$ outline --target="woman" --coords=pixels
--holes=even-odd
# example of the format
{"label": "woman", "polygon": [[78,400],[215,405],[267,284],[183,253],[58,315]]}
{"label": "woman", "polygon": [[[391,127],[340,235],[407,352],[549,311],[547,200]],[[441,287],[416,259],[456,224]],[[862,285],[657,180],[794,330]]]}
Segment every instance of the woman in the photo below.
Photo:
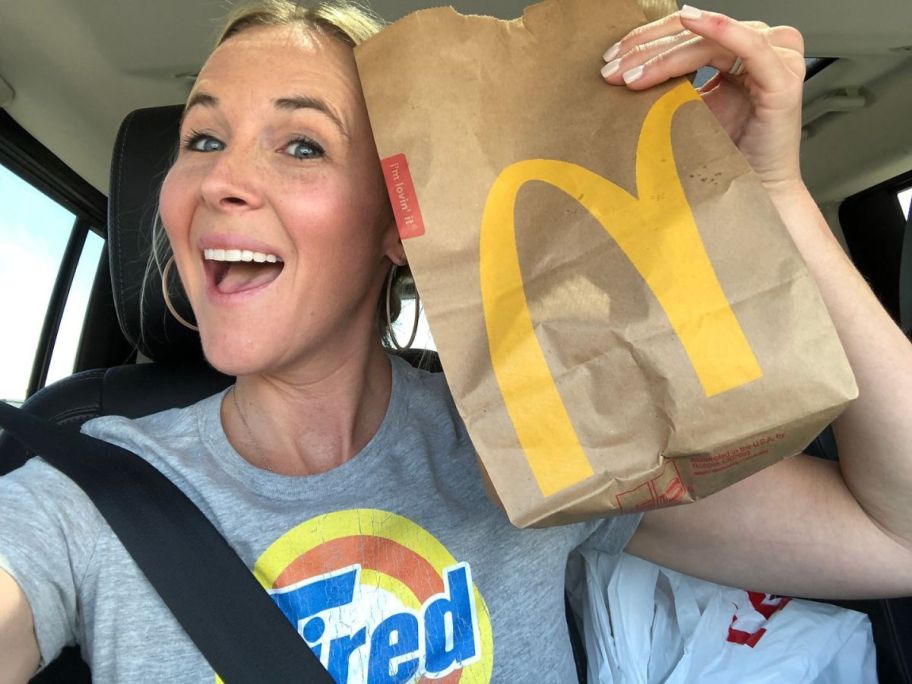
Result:
{"label": "woman", "polygon": [[[241,12],[201,71],[185,108],[180,152],[161,190],[161,215],[177,268],[193,307],[207,357],[216,368],[239,378],[232,389],[193,406],[134,421],[105,417],[88,424],[85,431],[141,453],[187,492],[258,575],[338,681],[407,681],[421,674],[500,682],[573,681],[575,674],[563,617],[563,579],[567,553],[582,543],[631,553],[710,580],[777,593],[810,596],[886,596],[912,593],[912,511],[903,503],[912,478],[906,405],[912,395],[912,351],[843,254],[801,181],[798,160],[803,63],[801,37],[794,29],[742,22],[690,8],[632,32],[605,53],[605,86],[642,90],[710,63],[723,73],[706,86],[705,99],[759,174],[822,290],[857,376],[862,396],[835,424],[842,458],[839,466],[805,457],[792,458],[696,504],[597,522],[539,530],[516,531],[484,493],[470,443],[441,377],[422,373],[385,354],[376,331],[376,309],[392,266],[406,265],[386,196],[350,46],[376,30],[369,19],[351,8],[306,13],[279,1],[261,10]],[[0,679],[22,681],[66,644],[78,639],[97,679],[211,681],[214,676],[81,491],[44,463],[35,460],[0,483],[0,569]],[[303,613],[282,598],[299,591],[315,591],[323,602]],[[52,511],[38,504],[47,500],[66,502]]]}

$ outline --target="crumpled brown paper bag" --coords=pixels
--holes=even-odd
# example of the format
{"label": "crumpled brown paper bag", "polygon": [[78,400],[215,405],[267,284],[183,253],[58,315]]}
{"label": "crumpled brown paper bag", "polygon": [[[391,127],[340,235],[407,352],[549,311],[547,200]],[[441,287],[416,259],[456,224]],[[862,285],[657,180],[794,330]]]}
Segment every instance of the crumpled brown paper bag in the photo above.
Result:
{"label": "crumpled brown paper bag", "polygon": [[452,393],[498,499],[516,526],[544,525],[689,502],[712,493],[799,451],[858,394],[852,373],[816,287],[757,178],[684,78],[641,94],[605,84],[599,74],[601,52],[645,19],[635,4],[624,0],[550,0],[528,8],[521,19],[507,22],[442,8],[415,12],[357,48],[357,62],[397,222]]}

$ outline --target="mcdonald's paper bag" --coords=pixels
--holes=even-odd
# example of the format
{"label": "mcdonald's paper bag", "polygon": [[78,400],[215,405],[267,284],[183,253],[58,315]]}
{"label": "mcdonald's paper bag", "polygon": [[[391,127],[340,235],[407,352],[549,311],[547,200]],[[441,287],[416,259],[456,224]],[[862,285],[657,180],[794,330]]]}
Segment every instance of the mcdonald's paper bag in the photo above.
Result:
{"label": "mcdonald's paper bag", "polygon": [[639,94],[605,84],[599,74],[602,52],[645,18],[635,4],[622,0],[552,0],[530,7],[514,22],[457,14],[451,7],[419,11],[395,23],[356,49],[356,58],[395,216],[450,387],[496,497],[516,526],[545,525],[695,501],[803,449],[857,393],[854,379],[820,295],[761,184],[688,82],[681,80]]}

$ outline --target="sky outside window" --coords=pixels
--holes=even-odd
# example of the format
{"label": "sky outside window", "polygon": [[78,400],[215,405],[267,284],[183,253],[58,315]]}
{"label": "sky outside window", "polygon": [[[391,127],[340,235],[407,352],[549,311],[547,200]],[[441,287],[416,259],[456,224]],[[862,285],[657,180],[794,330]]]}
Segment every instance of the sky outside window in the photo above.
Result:
{"label": "sky outside window", "polygon": [[73,373],[76,355],[91,291],[104,243],[102,238],[90,231],[82,251],[67,300],[53,352],[47,378],[48,385]]}
{"label": "sky outside window", "polygon": [[908,220],[910,214],[910,205],[912,205],[912,187],[898,193],[898,199],[904,215]]}
{"label": "sky outside window", "polygon": [[[401,313],[393,325],[393,330],[400,345],[405,345],[408,341],[414,324],[415,306],[415,299],[406,299],[402,301]],[[418,349],[436,350],[436,345],[431,334],[427,320],[422,306],[420,310],[418,328],[412,347]]]}
{"label": "sky outside window", "polygon": [[44,317],[62,257],[75,217],[70,213],[7,169],[0,167],[0,320],[4,321],[0,347],[0,399],[21,402],[24,398]]}

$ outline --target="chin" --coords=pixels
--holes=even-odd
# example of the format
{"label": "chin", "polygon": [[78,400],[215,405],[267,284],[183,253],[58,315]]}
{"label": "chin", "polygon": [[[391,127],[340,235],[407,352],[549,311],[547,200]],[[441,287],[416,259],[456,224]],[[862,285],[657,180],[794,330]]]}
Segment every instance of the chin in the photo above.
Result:
{"label": "chin", "polygon": [[[269,347],[269,340],[244,340],[235,335],[207,335],[205,330],[201,327],[201,337],[204,356],[210,365],[221,373],[231,376],[239,376],[255,374],[267,370],[275,365],[275,360],[266,357],[263,352]],[[274,342],[276,337],[269,338]]]}

